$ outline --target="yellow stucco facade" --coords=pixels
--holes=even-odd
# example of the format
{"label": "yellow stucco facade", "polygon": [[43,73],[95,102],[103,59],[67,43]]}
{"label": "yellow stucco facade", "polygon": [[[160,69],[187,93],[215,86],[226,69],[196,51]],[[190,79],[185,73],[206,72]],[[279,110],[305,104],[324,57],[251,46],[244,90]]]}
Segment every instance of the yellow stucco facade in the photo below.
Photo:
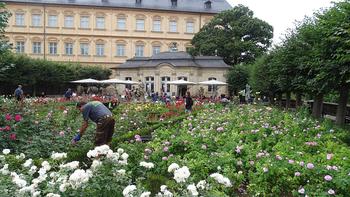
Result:
{"label": "yellow stucco facade", "polygon": [[186,47],[191,47],[190,41],[196,32],[213,17],[214,13],[205,13],[170,11],[126,8],[68,5],[38,4],[7,2],[6,8],[11,11],[12,15],[9,21],[9,25],[5,34],[13,45],[15,51],[26,54],[34,58],[43,58],[50,60],[68,62],[79,62],[83,64],[88,64],[101,65],[108,68],[115,67],[122,63],[127,59],[137,56],[149,57],[158,52],[168,51],[170,46],[174,46],[175,42],[177,51],[186,51]]}

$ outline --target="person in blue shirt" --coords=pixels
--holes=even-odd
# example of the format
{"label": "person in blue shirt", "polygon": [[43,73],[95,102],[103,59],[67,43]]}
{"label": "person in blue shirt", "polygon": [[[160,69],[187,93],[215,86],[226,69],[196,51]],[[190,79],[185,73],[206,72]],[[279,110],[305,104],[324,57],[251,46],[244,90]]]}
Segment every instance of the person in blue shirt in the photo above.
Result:
{"label": "person in blue shirt", "polygon": [[15,90],[14,95],[17,101],[22,101],[23,97],[23,94],[22,85],[18,85],[18,88]]}
{"label": "person in blue shirt", "polygon": [[73,94],[73,92],[71,88],[67,88],[69,89],[65,92],[65,96],[64,94],[66,100],[70,100]]}
{"label": "person in blue shirt", "polygon": [[96,123],[96,131],[94,143],[96,147],[97,146],[103,145],[105,144],[110,145],[114,131],[115,120],[114,119],[110,110],[102,103],[98,101],[92,101],[87,103],[85,102],[81,102],[77,103],[76,107],[82,112],[83,118],[83,122],[78,134],[73,138],[72,143],[74,144],[78,142],[84,134],[88,126],[88,123],[89,119],[94,122]]}

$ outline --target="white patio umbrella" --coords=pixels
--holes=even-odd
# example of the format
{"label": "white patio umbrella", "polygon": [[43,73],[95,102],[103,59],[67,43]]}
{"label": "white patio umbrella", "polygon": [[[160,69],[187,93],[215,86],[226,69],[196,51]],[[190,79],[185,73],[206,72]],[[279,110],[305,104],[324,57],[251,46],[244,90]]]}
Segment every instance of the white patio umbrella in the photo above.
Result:
{"label": "white patio umbrella", "polygon": [[186,81],[182,79],[178,80],[172,81],[167,82],[167,84],[174,85],[193,85],[197,84],[194,82]]}
{"label": "white patio umbrella", "polygon": [[114,78],[114,79],[103,80],[98,83],[111,84],[138,84],[138,82],[136,82],[128,80],[123,80]]}
{"label": "white patio umbrella", "polygon": [[210,80],[206,81],[198,82],[198,84],[205,85],[218,85],[216,86],[223,85],[227,85],[227,83],[221,81],[215,80]]}
{"label": "white patio umbrella", "polygon": [[71,81],[71,83],[82,83],[80,84],[87,83],[99,83],[100,81],[93,79],[89,78],[87,79],[78,80],[74,81]]}

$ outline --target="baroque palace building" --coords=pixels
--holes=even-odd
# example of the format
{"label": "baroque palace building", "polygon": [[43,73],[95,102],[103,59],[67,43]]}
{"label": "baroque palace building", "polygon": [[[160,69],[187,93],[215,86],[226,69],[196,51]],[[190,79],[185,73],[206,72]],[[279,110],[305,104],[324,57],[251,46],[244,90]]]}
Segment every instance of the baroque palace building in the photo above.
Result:
{"label": "baroque palace building", "polygon": [[[13,47],[15,52],[25,54],[31,57],[64,62],[79,62],[85,65],[99,65],[113,70],[113,77],[143,82],[146,87],[147,91],[158,92],[166,92],[173,96],[183,95],[186,88],[190,88],[193,94],[198,94],[200,86],[191,87],[183,86],[182,87],[166,84],[167,81],[182,79],[195,82],[214,79],[225,81],[227,72],[230,67],[223,62],[220,57],[192,57],[185,53],[191,46],[191,38],[216,14],[232,7],[224,0],[3,0],[12,14],[5,33]],[[204,86],[204,94],[208,96],[218,93],[227,93],[227,88],[208,86]],[[118,86],[118,93],[122,92],[124,87]]]}
{"label": "baroque palace building", "polygon": [[190,42],[196,32],[216,14],[232,7],[224,0],[3,0],[12,14],[5,34],[13,45],[16,52],[26,54],[34,58],[43,58],[49,60],[67,62],[78,62],[85,64],[101,65],[107,68],[117,67],[128,59],[135,57],[149,57],[160,52],[173,51],[184,51],[191,46]]}

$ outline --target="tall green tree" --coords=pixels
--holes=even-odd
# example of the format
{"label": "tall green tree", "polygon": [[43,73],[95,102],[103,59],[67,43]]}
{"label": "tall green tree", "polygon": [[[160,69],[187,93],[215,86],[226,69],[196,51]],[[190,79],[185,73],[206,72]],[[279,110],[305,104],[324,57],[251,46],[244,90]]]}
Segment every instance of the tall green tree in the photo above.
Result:
{"label": "tall green tree", "polygon": [[319,24],[323,37],[322,41],[323,47],[321,51],[323,57],[327,58],[329,62],[327,66],[321,70],[322,74],[327,76],[329,82],[339,93],[339,99],[337,112],[336,117],[336,124],[344,124],[345,120],[346,107],[349,95],[350,81],[349,83],[350,75],[350,6],[350,0],[345,0],[345,1],[337,3],[331,8],[324,13],[318,15]]}
{"label": "tall green tree", "polygon": [[5,31],[5,29],[7,26],[8,20],[11,15],[11,13],[7,10],[5,8],[5,4],[1,2],[0,3],[0,54],[2,54],[10,48],[10,46],[7,41],[7,40],[4,35]]}
{"label": "tall green tree", "polygon": [[248,72],[246,67],[242,65],[236,65],[228,72],[227,77],[227,81],[230,85],[228,88],[230,93],[236,95],[238,94],[238,91],[244,89],[246,84],[248,83],[248,76],[249,78]]}
{"label": "tall green tree", "polygon": [[190,52],[193,55],[217,55],[223,57],[225,62],[230,65],[235,65],[237,64],[251,62],[264,53],[270,47],[273,34],[273,27],[264,21],[255,17],[253,12],[249,8],[242,5],[238,5],[232,9],[219,13],[195,35],[191,42],[194,47]]}

